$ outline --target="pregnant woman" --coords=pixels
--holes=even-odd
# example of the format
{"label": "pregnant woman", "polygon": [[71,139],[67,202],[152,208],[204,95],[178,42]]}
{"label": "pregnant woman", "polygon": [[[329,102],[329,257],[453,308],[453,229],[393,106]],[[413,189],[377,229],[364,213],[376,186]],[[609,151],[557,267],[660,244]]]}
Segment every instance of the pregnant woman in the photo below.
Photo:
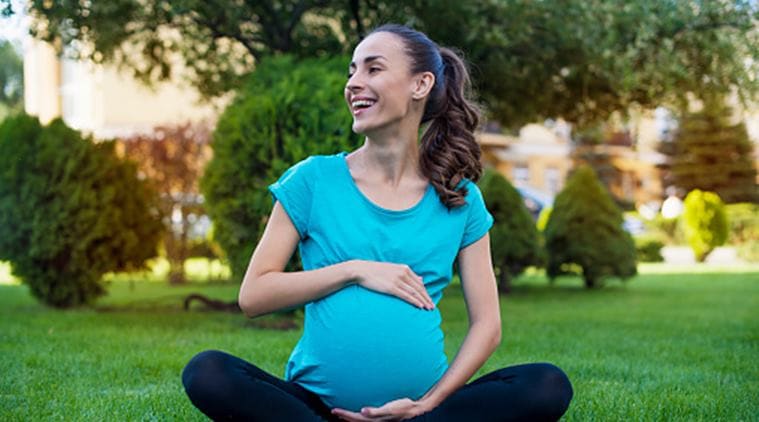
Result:
{"label": "pregnant woman", "polygon": [[[475,183],[482,173],[479,147],[473,135],[480,117],[476,105],[467,98],[470,81],[465,64],[452,50],[438,46],[422,33],[401,25],[387,24],[375,29],[355,48],[344,93],[354,120],[352,130],[365,136],[364,145],[354,151],[311,156],[291,166],[269,189],[275,204],[264,232],[253,254],[239,293],[239,306],[250,317],[305,304],[304,331],[287,363],[283,380],[238,357],[214,349],[194,355],[182,372],[182,382],[192,403],[213,420],[282,421],[374,421],[397,420],[434,421],[553,421],[562,417],[574,393],[568,378],[560,369],[550,363],[531,363],[501,368],[466,384],[501,342],[501,324],[497,290],[491,262],[488,231],[494,222]],[[450,366],[445,353],[440,311],[436,307],[451,279],[454,261],[458,266],[470,323],[466,337]],[[300,250],[304,272],[282,272],[296,247]],[[427,126],[418,142],[420,125]]]}

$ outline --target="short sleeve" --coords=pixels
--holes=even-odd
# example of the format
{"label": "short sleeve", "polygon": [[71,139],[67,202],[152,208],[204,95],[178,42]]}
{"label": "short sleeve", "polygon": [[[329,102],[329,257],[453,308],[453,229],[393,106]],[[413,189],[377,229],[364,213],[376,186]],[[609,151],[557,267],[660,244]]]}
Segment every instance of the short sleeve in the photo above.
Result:
{"label": "short sleeve", "polygon": [[467,185],[468,192],[466,198],[468,209],[467,219],[460,247],[461,249],[473,243],[478,240],[487,233],[494,223],[494,219],[486,207],[485,201],[479,188],[475,183],[470,182]]}
{"label": "short sleeve", "polygon": [[314,185],[316,172],[314,168],[316,164],[313,156],[305,159],[293,165],[284,172],[277,181],[268,186],[268,190],[272,195],[272,202],[273,206],[278,200],[280,202],[293,223],[301,238],[304,239],[308,236],[308,225],[310,217],[314,193]]}

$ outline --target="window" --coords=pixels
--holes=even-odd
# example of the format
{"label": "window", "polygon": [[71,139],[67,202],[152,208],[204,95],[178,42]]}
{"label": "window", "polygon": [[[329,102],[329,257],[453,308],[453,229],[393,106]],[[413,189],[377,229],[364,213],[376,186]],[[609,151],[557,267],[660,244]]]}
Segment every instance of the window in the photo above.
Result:
{"label": "window", "polygon": [[559,191],[561,187],[560,173],[558,169],[553,167],[549,167],[545,169],[544,178],[545,187],[548,192],[553,195],[556,195]]}
{"label": "window", "polygon": [[514,184],[519,185],[524,185],[528,184],[529,180],[529,169],[527,165],[523,164],[516,164],[513,169],[513,173],[512,175],[514,180]]}

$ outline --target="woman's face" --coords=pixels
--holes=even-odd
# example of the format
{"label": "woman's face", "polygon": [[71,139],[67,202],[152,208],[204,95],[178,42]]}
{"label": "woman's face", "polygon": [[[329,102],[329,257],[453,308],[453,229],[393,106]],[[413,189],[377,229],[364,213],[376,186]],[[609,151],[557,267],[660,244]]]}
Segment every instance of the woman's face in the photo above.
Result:
{"label": "woman's face", "polygon": [[404,51],[405,47],[401,38],[389,32],[379,32],[370,35],[359,43],[354,52],[348,73],[349,77],[345,89],[345,98],[354,119],[352,128],[354,132],[364,134],[396,124],[409,116],[409,112],[412,106],[416,78],[411,75],[409,59]]}

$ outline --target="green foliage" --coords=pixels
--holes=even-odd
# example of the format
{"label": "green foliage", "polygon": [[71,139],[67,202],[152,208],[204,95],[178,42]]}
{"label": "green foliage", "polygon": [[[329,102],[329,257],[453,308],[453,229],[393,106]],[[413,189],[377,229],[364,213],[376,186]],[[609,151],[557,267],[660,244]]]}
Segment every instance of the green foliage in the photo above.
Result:
{"label": "green foliage", "polygon": [[749,139],[745,123],[732,123],[732,109],[726,105],[721,97],[705,99],[703,109],[697,112],[685,113],[680,120],[677,134],[673,142],[662,143],[661,150],[669,157],[668,164],[669,172],[665,174],[665,183],[679,188],[686,192],[698,189],[715,193],[727,203],[748,202],[759,202],[759,186],[756,182],[757,174],[753,158],[754,145]]}
{"label": "green foliage", "polygon": [[[287,168],[310,155],[329,154],[358,147],[359,139],[351,130],[352,118],[340,94],[345,82],[344,73],[349,60],[345,57],[299,61],[284,55],[262,61],[247,83],[221,117],[214,132],[212,146],[214,154],[201,181],[201,189],[205,196],[209,215],[214,222],[214,236],[226,253],[235,278],[240,280],[243,276],[254,247],[262,233],[272,208],[272,198],[266,187],[277,180]],[[289,269],[300,268],[298,263]]]}
{"label": "green foliage", "polygon": [[500,291],[505,292],[510,290],[511,280],[521,274],[527,266],[541,266],[544,259],[540,243],[539,235],[531,216],[520,194],[503,175],[496,171],[488,168],[484,172],[479,184],[489,211],[493,215],[495,222],[490,231],[491,245],[491,253]]}
{"label": "green foliage", "polygon": [[[29,1],[34,35],[67,47],[66,54],[122,64],[143,81],[167,80],[174,72],[175,55],[181,55],[194,85],[209,98],[237,88],[243,75],[266,56],[286,53],[304,57],[320,57],[349,52],[374,25],[386,22],[406,23],[426,32],[436,43],[460,48],[474,65],[474,81],[493,119],[512,129],[545,117],[562,117],[579,124],[606,119],[613,111],[626,111],[632,104],[648,108],[686,103],[688,92],[727,92],[734,88],[745,105],[759,93],[755,76],[759,71],[759,32],[755,28],[756,5],[745,2],[701,2],[646,0],[486,1],[428,0],[391,1],[283,0],[260,2],[174,0],[170,2],[155,0],[123,0],[76,2],[53,2],[46,0]],[[86,48],[79,48],[71,41],[79,39]]]}
{"label": "green foliage", "polygon": [[655,234],[667,245],[681,245],[685,243],[682,227],[680,223],[680,218],[666,218],[659,213],[652,219],[645,221],[646,228]]}
{"label": "green foliage", "polygon": [[696,189],[688,193],[683,203],[684,207],[682,218],[683,227],[686,240],[693,251],[697,262],[703,262],[711,251],[716,247],[725,243],[728,235],[728,225],[724,205],[716,193]]}
{"label": "green foliage", "polygon": [[727,204],[725,209],[728,222],[730,226],[729,232],[728,243],[737,247],[739,256],[744,259],[750,262],[759,262],[759,204],[749,203]]}
{"label": "green foliage", "polygon": [[599,285],[604,277],[613,276],[625,279],[636,274],[636,250],[631,236],[622,228],[623,218],[622,213],[601,184],[590,166],[580,166],[569,178],[564,188],[557,196],[545,230],[546,247],[548,255],[547,275],[552,279],[563,274],[575,272],[580,268],[587,287],[591,288]]}
{"label": "green foliage", "polygon": [[20,111],[22,105],[23,95],[23,66],[22,61],[10,42],[4,40],[0,40],[0,120],[1,122],[7,113]]}
{"label": "green foliage", "polygon": [[155,211],[156,197],[138,177],[134,163],[118,159],[112,142],[95,143],[68,127],[58,118],[43,128],[35,118],[23,114],[6,119],[0,127],[0,259],[12,262],[13,273],[28,284],[33,295],[48,305],[64,308],[90,303],[106,292],[101,277],[106,272],[133,270],[143,267],[146,260],[154,256],[161,231],[160,215]]}
{"label": "green foliage", "polygon": [[637,258],[639,262],[663,262],[664,259],[661,253],[664,243],[660,237],[655,235],[641,235],[634,237]]}

